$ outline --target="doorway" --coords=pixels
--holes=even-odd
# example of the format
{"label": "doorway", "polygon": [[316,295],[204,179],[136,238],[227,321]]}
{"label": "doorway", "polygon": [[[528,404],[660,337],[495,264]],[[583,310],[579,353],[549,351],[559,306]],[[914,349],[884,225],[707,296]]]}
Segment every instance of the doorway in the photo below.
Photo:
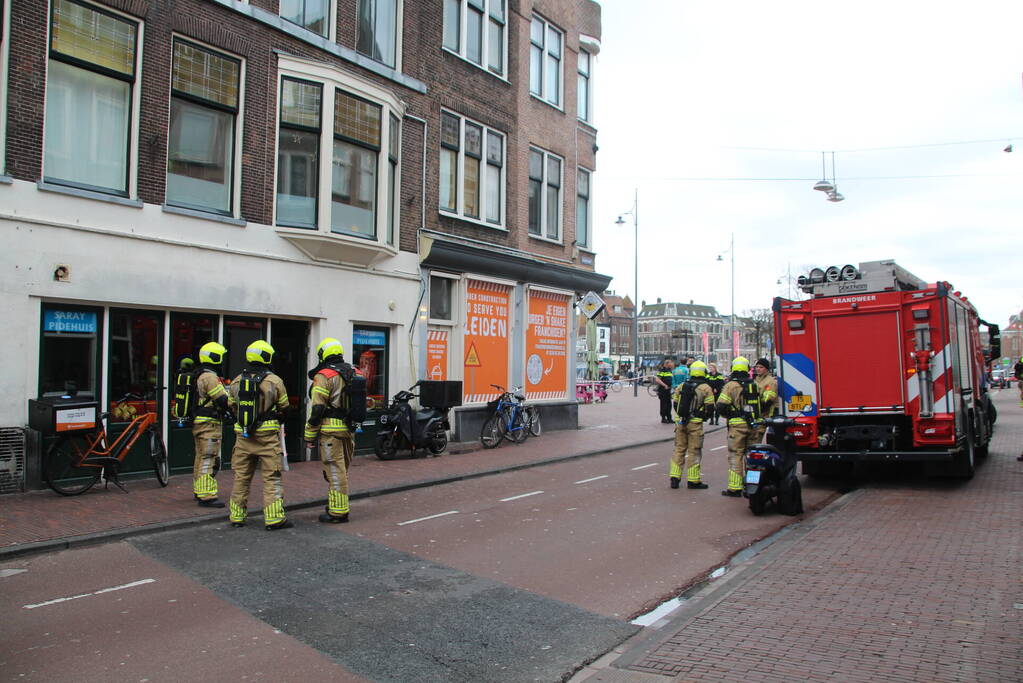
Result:
{"label": "doorway", "polygon": [[309,356],[309,323],[305,321],[274,318],[271,325],[271,344],[275,350],[273,369],[282,379],[289,395],[289,410],[284,420],[285,444],[289,462],[299,462],[305,459],[303,435],[305,421],[307,389],[309,382],[307,375],[307,360]]}

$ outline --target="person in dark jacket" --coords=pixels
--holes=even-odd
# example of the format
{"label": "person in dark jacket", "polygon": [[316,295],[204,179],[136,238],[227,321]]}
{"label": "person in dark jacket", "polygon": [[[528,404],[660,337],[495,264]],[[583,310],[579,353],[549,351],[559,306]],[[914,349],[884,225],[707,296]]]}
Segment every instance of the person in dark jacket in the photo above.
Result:
{"label": "person in dark jacket", "polygon": [[672,382],[674,363],[672,359],[664,359],[658,373],[652,377],[657,388],[657,393],[659,401],[659,410],[662,424],[673,424],[671,401]]}
{"label": "person in dark jacket", "polygon": [[[707,381],[714,393],[714,400],[716,401],[726,380],[724,376],[718,371],[716,364],[711,363],[708,368]],[[715,425],[719,424],[720,417],[715,410],[708,422]]]}

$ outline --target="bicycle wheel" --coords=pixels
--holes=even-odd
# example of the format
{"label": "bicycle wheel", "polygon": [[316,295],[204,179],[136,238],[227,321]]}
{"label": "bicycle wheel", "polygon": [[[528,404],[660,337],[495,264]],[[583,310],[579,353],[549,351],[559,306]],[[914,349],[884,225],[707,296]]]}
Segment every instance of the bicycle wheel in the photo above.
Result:
{"label": "bicycle wheel", "polygon": [[541,418],[539,410],[535,407],[530,406],[526,410],[527,425],[529,434],[536,437],[540,436],[542,432]]}
{"label": "bicycle wheel", "polygon": [[650,396],[657,397],[658,395],[658,386],[654,383],[650,383],[652,384],[648,384],[647,389]]}
{"label": "bicycle wheel", "polygon": [[520,409],[516,409],[513,415],[510,419],[510,423],[503,421],[506,426],[506,437],[514,443],[518,444],[523,442],[529,436],[529,430],[525,420],[524,410]]}
{"label": "bicycle wheel", "polygon": [[149,441],[150,455],[155,473],[158,481],[162,487],[167,487],[169,479],[169,462],[167,452],[162,439],[155,429],[149,429]]}
{"label": "bicycle wheel", "polygon": [[43,468],[43,475],[48,486],[61,495],[70,496],[82,494],[94,485],[99,478],[103,467],[82,464],[89,447],[91,434],[89,435],[66,435],[58,438],[47,451]]}
{"label": "bicycle wheel", "polygon": [[495,448],[501,441],[504,438],[503,421],[501,414],[495,413],[490,416],[484,423],[481,431],[480,440],[484,448],[489,449]]}
{"label": "bicycle wheel", "polygon": [[611,390],[616,393],[621,391],[623,387],[621,381],[613,381],[610,385]]}

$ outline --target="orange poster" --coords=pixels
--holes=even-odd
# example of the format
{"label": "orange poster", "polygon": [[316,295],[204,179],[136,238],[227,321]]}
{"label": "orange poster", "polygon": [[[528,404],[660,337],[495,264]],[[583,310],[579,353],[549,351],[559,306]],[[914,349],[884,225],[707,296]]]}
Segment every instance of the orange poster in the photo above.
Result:
{"label": "orange poster", "polygon": [[529,296],[529,314],[526,341],[526,398],[537,399],[565,398],[567,394],[567,381],[570,335],[570,314],[571,308],[568,296],[531,289]]}
{"label": "orange poster", "polygon": [[447,379],[448,355],[448,331],[430,329],[427,333],[427,379],[431,380],[442,381]]}
{"label": "orange poster", "polygon": [[510,288],[502,285],[469,279],[466,300],[466,321],[464,333],[464,402],[468,404],[488,401],[498,396],[499,392],[490,385],[508,386],[508,373],[510,314]]}

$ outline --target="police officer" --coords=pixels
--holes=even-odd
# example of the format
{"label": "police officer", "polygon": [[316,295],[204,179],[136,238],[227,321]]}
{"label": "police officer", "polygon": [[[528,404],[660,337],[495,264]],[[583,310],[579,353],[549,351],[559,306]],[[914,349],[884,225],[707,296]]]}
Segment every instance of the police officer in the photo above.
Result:
{"label": "police officer", "polygon": [[[670,486],[674,489],[679,488],[684,463],[688,489],[705,489],[709,486],[701,481],[702,448],[704,439],[704,420],[714,413],[714,394],[707,380],[707,366],[701,361],[695,361],[689,365],[689,379],[686,384],[693,385],[691,394],[683,389],[685,384],[675,391],[677,411],[679,418],[675,428],[675,444],[670,466]],[[691,401],[690,405],[684,406],[679,399]]]}
{"label": "police officer", "polygon": [[[714,393],[714,399],[716,401],[725,383],[725,377],[719,373],[716,364],[712,363],[708,367],[707,381]],[[711,424],[718,425],[720,417],[715,411],[708,421]]]}
{"label": "police officer", "polygon": [[662,364],[661,368],[654,377],[654,381],[657,388],[657,393],[659,401],[659,410],[661,418],[661,423],[670,424],[673,422],[671,412],[671,394],[674,363],[671,359],[665,359]]}
{"label": "police officer", "polygon": [[195,415],[192,428],[194,444],[193,493],[200,507],[222,508],[226,505],[218,500],[218,489],[215,477],[220,468],[220,451],[223,434],[222,418],[228,411],[228,394],[219,375],[227,349],[216,341],[203,344],[199,352],[200,368],[195,377]]}
{"label": "police officer", "polygon": [[727,439],[729,455],[729,468],[727,486],[722,495],[741,498],[743,484],[745,451],[751,445],[757,442],[754,426],[760,421],[760,400],[756,383],[751,380],[749,374],[749,360],[739,355],[733,360],[729,379],[722,389],[716,404],[717,410],[727,421]]}
{"label": "police officer", "polygon": [[310,409],[304,432],[304,438],[308,449],[318,446],[324,477],[328,484],[328,498],[326,511],[319,515],[319,521],[326,523],[347,523],[349,519],[349,490],[348,471],[354,452],[354,437],[345,420],[346,411],[343,401],[344,380],[340,372],[344,350],[340,340],[328,337],[322,340],[317,348],[319,364],[308,373],[313,382],[310,391]]}
{"label": "police officer", "polygon": [[[772,416],[776,410],[778,402],[777,382],[771,373],[771,361],[766,358],[759,358],[754,365],[754,380],[758,387],[761,401],[760,408],[760,414],[762,419]],[[762,441],[766,430],[766,425],[762,423],[756,427],[756,442]]]}
{"label": "police officer", "polygon": [[246,350],[247,368],[233,380],[229,393],[229,406],[238,406],[242,379],[254,375],[262,375],[255,407],[262,419],[246,437],[240,419],[235,424],[236,441],[232,454],[232,468],[234,472],[234,486],[230,502],[230,520],[233,527],[245,526],[251,481],[258,464],[263,480],[264,523],[267,531],[293,527],[293,523],[285,517],[282,485],[283,451],[279,435],[280,419],[289,405],[288,394],[281,378],[268,369],[275,353],[273,347],[264,340],[256,340]]}

